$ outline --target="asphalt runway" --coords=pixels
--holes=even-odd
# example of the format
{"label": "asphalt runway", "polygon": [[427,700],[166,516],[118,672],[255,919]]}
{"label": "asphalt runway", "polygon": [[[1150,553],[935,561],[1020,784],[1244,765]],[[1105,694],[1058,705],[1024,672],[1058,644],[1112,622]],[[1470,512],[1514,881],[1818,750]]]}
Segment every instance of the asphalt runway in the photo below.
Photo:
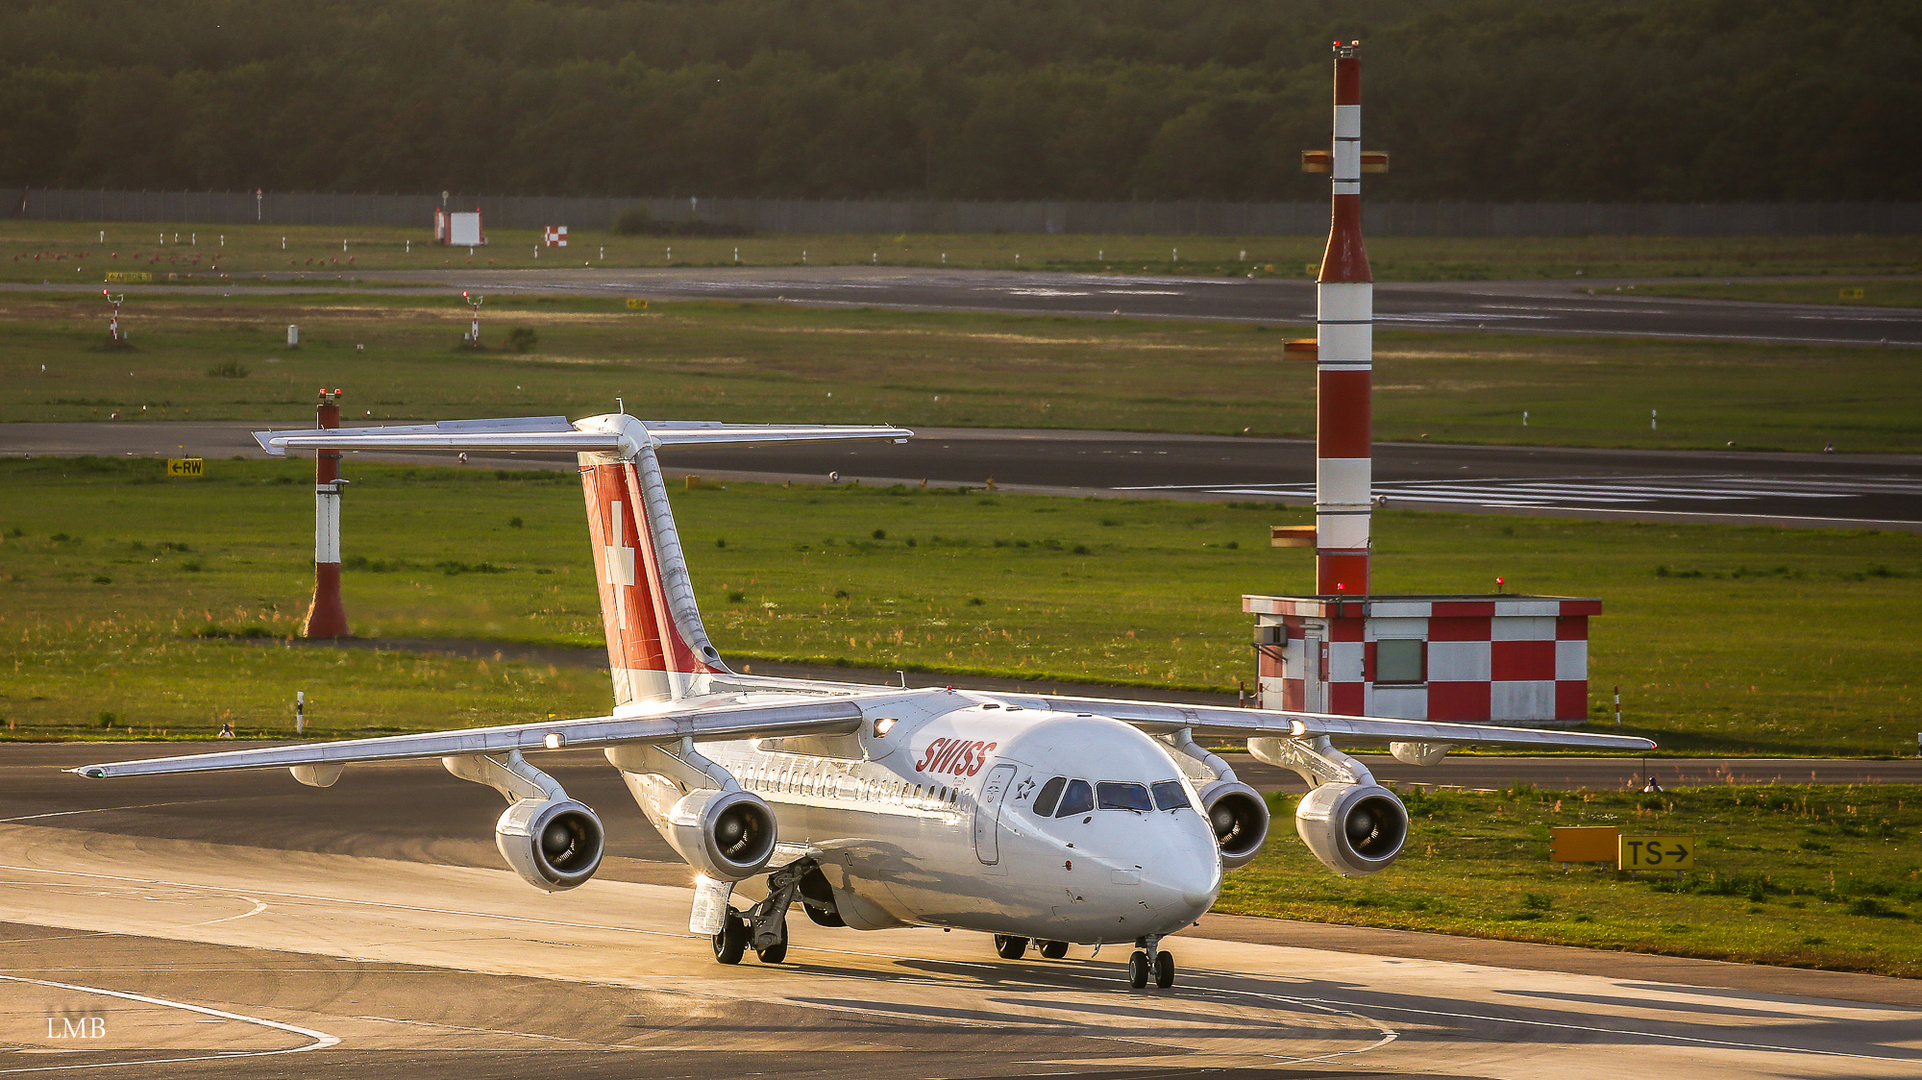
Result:
{"label": "asphalt runway", "polygon": [[[464,268],[379,274],[381,280],[494,292],[578,293],[672,299],[732,299],[828,306],[1224,321],[1310,327],[1314,323],[1315,285],[1306,279],[1174,277],[855,266],[839,267],[492,270]],[[1654,337],[1836,345],[1922,345],[1922,311],[1911,309],[1775,304],[1637,296],[1635,279],[1548,279],[1521,281],[1376,283],[1375,320],[1380,328]]]}
{"label": "asphalt runway", "polygon": [[[424,288],[502,293],[591,295],[659,299],[726,299],[814,306],[1217,321],[1307,327],[1314,325],[1314,283],[1305,279],[1176,277],[891,267],[587,268],[569,269],[458,268],[380,271],[352,286],[355,292],[410,292]],[[1780,344],[1922,346],[1922,312],[1915,309],[1685,299],[1637,295],[1642,279],[1570,279],[1510,281],[1384,282],[1375,285],[1375,317],[1378,328],[1742,341]],[[275,274],[237,275],[249,295],[338,291],[351,275]],[[127,292],[219,293],[233,286],[129,285]],[[20,291],[91,291],[91,286],[9,283],[0,289]]]}
{"label": "asphalt runway", "polygon": [[1693,1077],[1915,1076],[1922,1068],[1922,986],[1909,981],[1216,916],[1169,942],[1184,975],[1174,991],[1128,991],[1118,950],[1075,949],[1065,961],[998,961],[983,935],[919,930],[865,933],[795,922],[789,964],[720,968],[686,930],[687,868],[652,858],[665,850],[604,765],[563,753],[553,774],[603,813],[616,854],[588,886],[549,898],[500,869],[488,832],[501,804],[492,792],[419,764],[357,767],[331,789],[304,789],[279,772],[87,782],[57,768],[148,751],[142,747],[14,745],[0,751],[0,1073],[76,1066],[190,1076],[571,1076],[730,1077],[772,1071],[809,1076],[1187,1076],[1228,1068],[1254,1076]]}
{"label": "asphalt runway", "polygon": [[[1378,443],[1375,447],[1375,489],[1389,507],[1648,521],[1687,521],[1922,530],[1922,455],[1750,454],[1724,451],[1660,451]],[[1310,441],[1068,430],[922,429],[907,444],[821,444],[771,447],[677,448],[661,452],[667,470],[721,478],[826,483],[829,476],[878,484],[995,485],[1006,490],[1083,496],[1177,498],[1304,505],[1313,503],[1314,449]],[[265,457],[249,433],[259,425],[238,422],[0,423],[0,454]],[[574,467],[571,458],[531,455],[473,456],[473,467]]]}

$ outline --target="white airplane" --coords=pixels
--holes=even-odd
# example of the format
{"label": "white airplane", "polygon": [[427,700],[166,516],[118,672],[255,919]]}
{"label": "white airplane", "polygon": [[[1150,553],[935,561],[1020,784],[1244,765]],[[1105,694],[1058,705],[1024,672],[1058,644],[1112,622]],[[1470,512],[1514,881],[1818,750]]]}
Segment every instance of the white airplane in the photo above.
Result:
{"label": "white airplane", "polygon": [[1631,737],[1107,699],[896,687],[753,676],[729,670],[703,629],[656,455],[658,446],[861,438],[907,439],[900,428],[658,423],[610,413],[569,423],[562,417],[450,422],[412,427],[262,432],[255,437],[272,453],[311,449],[468,452],[559,451],[578,453],[616,700],[610,716],[90,765],[70,771],[94,778],[285,766],[300,783],[325,788],[350,764],[437,757],[451,774],[496,788],[509,804],[496,823],[497,848],[528,884],[551,893],[579,887],[597,871],[604,847],[601,820],[526,756],[566,748],[601,748],[659,834],[696,870],[690,931],[711,937],[716,960],[735,965],[750,946],[765,964],[787,955],[787,913],[796,901],[815,923],[864,930],[931,925],[992,934],[999,956],[1062,958],[1069,945],[1131,944],[1130,985],[1171,987],[1176,964],[1160,940],[1197,920],[1216,901],[1224,872],[1246,865],[1265,843],[1270,825],[1266,801],[1196,740],[1243,739],[1254,758],[1298,772],[1312,788],[1296,809],[1297,832],[1317,859],[1341,876],[1371,875],[1393,863],[1409,835],[1404,805],[1332,740],[1386,742],[1399,759],[1432,765],[1451,745],[1482,744],[1645,750],[1654,744]]}

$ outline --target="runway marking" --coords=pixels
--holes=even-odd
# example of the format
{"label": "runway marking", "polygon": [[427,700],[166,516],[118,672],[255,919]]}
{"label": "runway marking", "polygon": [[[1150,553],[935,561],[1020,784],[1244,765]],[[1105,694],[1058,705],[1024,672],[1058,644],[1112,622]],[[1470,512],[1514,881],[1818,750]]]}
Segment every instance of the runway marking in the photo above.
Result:
{"label": "runway marking", "polygon": [[[1922,495],[1922,478],[1900,477],[1876,478],[1818,477],[1773,478],[1722,474],[1685,474],[1681,475],[1524,478],[1520,477],[1377,482],[1372,491],[1392,503],[1469,504],[1496,507],[1587,509],[1616,509],[1665,501],[1725,503],[1767,498],[1826,500],[1893,495]],[[1313,500],[1316,493],[1314,483],[1230,484],[1146,485],[1115,487],[1119,491],[1204,491],[1227,495],[1262,495]],[[1783,515],[1749,515],[1775,518]]]}
{"label": "runway marking", "polygon": [[194,924],[191,926],[206,926],[235,921],[253,916],[269,910],[268,905],[251,897],[239,896],[238,898],[252,902],[255,906],[251,911],[241,914]]}
{"label": "runway marking", "polygon": [[7,818],[0,818],[0,824],[20,822],[75,815],[193,804],[217,800],[197,799],[178,801],[110,807],[104,807],[46,813]]}
{"label": "runway marking", "polygon": [[[1897,1058],[1814,1048],[1740,1042],[1643,1030],[1629,1030],[1571,1023],[1423,1009],[1406,1006],[1353,1002],[1330,1002],[1356,1007],[1488,1023],[1509,1024],[1627,1037],[1633,1037],[1748,1050],[1829,1056],[1853,1059],[1902,1063],[1912,1063],[1922,1059],[1918,1057]],[[1324,1001],[1329,999],[1302,998],[1303,1002]],[[1791,1014],[1783,1014],[1783,1019],[1794,1019]],[[1891,1006],[1891,1010],[1903,1007]]]}
{"label": "runway marking", "polygon": [[222,1020],[240,1021],[286,1032],[314,1040],[307,1045],[285,1049],[258,1051],[226,1051],[210,1054],[183,1057],[4,1069],[0,1069],[0,1074],[8,1074],[166,1064],[260,1056],[274,1056],[330,1048],[342,1040],[330,1034],[277,1021],[134,993],[0,974],[0,980],[103,996],[197,1013]]}

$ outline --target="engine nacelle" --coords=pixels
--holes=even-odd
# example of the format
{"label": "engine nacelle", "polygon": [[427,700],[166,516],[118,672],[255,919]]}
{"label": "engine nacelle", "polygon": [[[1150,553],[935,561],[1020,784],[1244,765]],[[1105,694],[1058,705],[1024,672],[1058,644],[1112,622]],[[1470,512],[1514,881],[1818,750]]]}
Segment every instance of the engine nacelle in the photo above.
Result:
{"label": "engine nacelle", "polygon": [[1372,784],[1325,784],[1308,793],[1298,804],[1296,818],[1299,835],[1320,862],[1344,877],[1366,876],[1384,869],[1398,857],[1408,837],[1409,819],[1402,802],[1388,789]]}
{"label": "engine nacelle", "polygon": [[760,797],[741,789],[726,791],[703,789],[689,793],[674,804],[668,815],[669,838],[674,847],[700,872],[716,880],[739,881],[762,873],[773,856],[777,834],[776,819],[770,807]]}
{"label": "engine nacelle", "polygon": [[496,828],[497,847],[511,868],[532,885],[549,893],[575,888],[590,879],[601,863],[605,845],[602,824],[591,808],[570,799],[530,799],[517,800],[502,813]]}
{"label": "engine nacelle", "polygon": [[1243,783],[1223,780],[1212,783],[1199,792],[1203,808],[1219,846],[1223,869],[1235,869],[1247,864],[1258,854],[1268,834],[1270,815],[1266,802],[1256,790]]}

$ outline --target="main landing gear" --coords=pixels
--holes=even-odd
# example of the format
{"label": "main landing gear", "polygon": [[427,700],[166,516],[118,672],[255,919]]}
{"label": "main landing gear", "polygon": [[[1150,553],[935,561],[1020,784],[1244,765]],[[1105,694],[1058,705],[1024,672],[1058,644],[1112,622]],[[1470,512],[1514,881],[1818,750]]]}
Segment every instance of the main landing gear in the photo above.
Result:
{"label": "main landing gear", "polygon": [[[1173,986],[1175,979],[1175,962],[1172,954],[1158,948],[1160,936],[1146,936],[1137,940],[1137,949],[1130,957],[1128,967],[1130,986],[1142,990],[1152,981],[1157,988],[1166,989]],[[1024,957],[1031,942],[1028,938],[996,933],[994,943],[997,954],[1005,960],[1019,960]],[[1035,939],[1033,943],[1045,959],[1062,959],[1068,951],[1067,942]]]}
{"label": "main landing gear", "polygon": [[713,935],[712,943],[715,959],[722,964],[738,964],[750,946],[763,964],[778,964],[785,961],[788,949],[787,910],[801,894],[803,880],[817,868],[812,858],[798,860],[768,876],[768,896],[745,911],[729,908],[721,931]]}
{"label": "main landing gear", "polygon": [[1031,943],[1044,959],[1059,960],[1067,955],[1069,942],[1037,939],[998,934],[993,937],[998,956],[1012,961],[1022,959]]}
{"label": "main landing gear", "polygon": [[1137,940],[1138,949],[1131,955],[1128,966],[1130,986],[1139,989],[1145,988],[1151,977],[1158,988],[1165,989],[1172,987],[1175,977],[1175,965],[1173,955],[1158,948],[1159,936],[1147,936]]}

